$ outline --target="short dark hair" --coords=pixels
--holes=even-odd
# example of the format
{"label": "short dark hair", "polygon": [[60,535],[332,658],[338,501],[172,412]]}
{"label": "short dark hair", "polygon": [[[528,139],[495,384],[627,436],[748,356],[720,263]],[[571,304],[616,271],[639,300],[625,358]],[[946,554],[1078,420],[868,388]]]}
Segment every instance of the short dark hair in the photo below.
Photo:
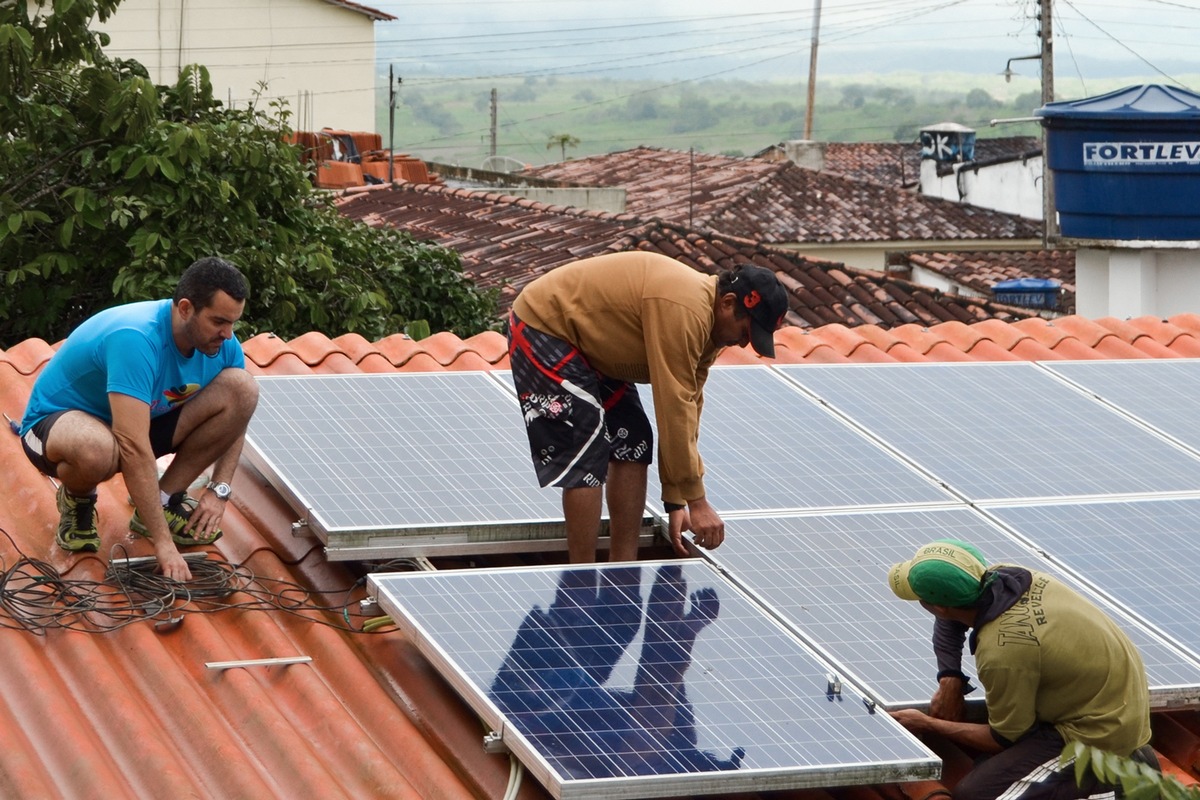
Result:
{"label": "short dark hair", "polygon": [[[718,273],[717,296],[720,297],[730,292],[737,293],[734,287],[734,280],[741,268],[746,265],[739,264],[732,269],[722,270]],[[747,316],[748,312],[740,302],[735,305],[734,312],[735,319],[741,319]]]}
{"label": "short dark hair", "polygon": [[235,300],[243,301],[247,298],[249,291],[248,283],[243,275],[232,263],[217,257],[205,257],[196,261],[185,270],[176,287],[173,300],[176,305],[185,297],[199,310],[209,307],[217,290],[223,291]]}

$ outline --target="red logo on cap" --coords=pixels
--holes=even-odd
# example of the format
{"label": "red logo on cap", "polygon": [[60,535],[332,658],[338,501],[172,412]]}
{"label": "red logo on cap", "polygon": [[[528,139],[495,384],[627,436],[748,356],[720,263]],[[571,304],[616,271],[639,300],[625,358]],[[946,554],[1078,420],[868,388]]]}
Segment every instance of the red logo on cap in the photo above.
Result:
{"label": "red logo on cap", "polygon": [[746,308],[752,308],[758,305],[762,298],[757,290],[753,290],[743,297],[743,303]]}

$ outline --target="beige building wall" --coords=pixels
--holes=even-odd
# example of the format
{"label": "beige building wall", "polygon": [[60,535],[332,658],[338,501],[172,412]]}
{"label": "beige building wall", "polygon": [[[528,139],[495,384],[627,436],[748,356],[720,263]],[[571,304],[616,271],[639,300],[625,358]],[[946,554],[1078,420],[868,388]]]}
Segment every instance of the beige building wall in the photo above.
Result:
{"label": "beige building wall", "polygon": [[198,63],[208,68],[217,99],[242,109],[252,101],[262,82],[267,85],[257,105],[265,110],[268,99],[284,99],[292,112],[291,126],[300,130],[317,130],[324,127],[375,132],[375,42],[372,16],[320,0],[124,0],[107,23],[96,25],[112,37],[106,52],[111,56],[136,59],[146,67],[155,83],[174,84],[181,66]]}

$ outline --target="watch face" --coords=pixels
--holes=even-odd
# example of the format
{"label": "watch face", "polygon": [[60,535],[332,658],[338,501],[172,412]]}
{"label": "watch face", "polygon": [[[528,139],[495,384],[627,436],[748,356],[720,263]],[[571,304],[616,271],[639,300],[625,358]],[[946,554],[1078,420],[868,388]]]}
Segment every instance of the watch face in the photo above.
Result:
{"label": "watch face", "polygon": [[224,500],[229,498],[231,494],[231,487],[226,483],[219,483],[215,484],[210,484],[210,488],[217,496],[219,498]]}

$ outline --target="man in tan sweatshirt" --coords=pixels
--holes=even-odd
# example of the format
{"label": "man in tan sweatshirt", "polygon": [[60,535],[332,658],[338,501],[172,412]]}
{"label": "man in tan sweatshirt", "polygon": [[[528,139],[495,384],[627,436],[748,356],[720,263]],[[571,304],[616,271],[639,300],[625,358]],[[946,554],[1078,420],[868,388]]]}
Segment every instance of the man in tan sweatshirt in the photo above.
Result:
{"label": "man in tan sweatshirt", "polygon": [[689,529],[697,546],[716,548],[724,539],[724,523],[705,498],[702,463],[697,446],[704,385],[710,367],[724,346],[751,344],[761,356],[774,356],[773,334],[788,309],[786,293],[771,270],[747,264],[717,276],[703,274],[666,256],[639,251],[592,257],[556,268],[526,286],[514,303],[509,328],[509,356],[540,485],[562,487],[570,560],[579,564],[595,561],[605,484],[610,518],[611,561],[635,560],[644,510],[648,467],[654,453],[653,431],[638,397],[635,383],[650,383],[659,431],[659,473],[672,543],[680,554],[686,554],[680,535]]}

